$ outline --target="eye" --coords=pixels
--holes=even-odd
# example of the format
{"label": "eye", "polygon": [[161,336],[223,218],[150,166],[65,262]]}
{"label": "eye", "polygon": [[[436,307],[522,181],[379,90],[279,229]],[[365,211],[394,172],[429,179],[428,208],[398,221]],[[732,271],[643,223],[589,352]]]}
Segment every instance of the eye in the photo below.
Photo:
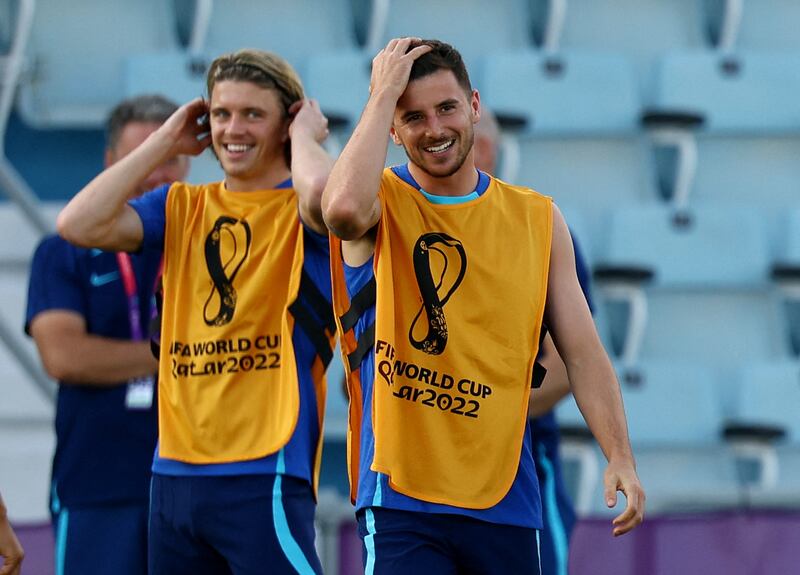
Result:
{"label": "eye", "polygon": [[441,106],[440,110],[445,113],[454,111],[456,109],[456,105],[454,104],[445,104]]}
{"label": "eye", "polygon": [[227,110],[216,109],[211,111],[211,117],[218,120],[226,119],[230,116]]}
{"label": "eye", "polygon": [[257,119],[262,117],[262,115],[259,111],[255,110],[249,110],[245,116],[249,119]]}

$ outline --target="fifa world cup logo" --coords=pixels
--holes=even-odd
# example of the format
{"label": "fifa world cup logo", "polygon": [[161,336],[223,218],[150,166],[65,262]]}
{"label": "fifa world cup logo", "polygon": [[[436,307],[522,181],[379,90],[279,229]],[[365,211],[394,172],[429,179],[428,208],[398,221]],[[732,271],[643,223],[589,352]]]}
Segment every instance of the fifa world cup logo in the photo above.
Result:
{"label": "fifa world cup logo", "polygon": [[[448,332],[444,308],[450,298],[462,282],[466,271],[467,261],[466,254],[461,242],[441,232],[432,232],[421,235],[413,247],[413,265],[423,304],[413,320],[409,332],[409,340],[413,347],[431,355],[439,355],[444,351],[448,338]],[[426,330],[423,337],[419,338],[414,335],[419,335]],[[427,323],[427,331],[423,319],[423,313]]]}
{"label": "fifa world cup logo", "polygon": [[249,254],[252,236],[248,223],[228,216],[220,216],[206,238],[204,247],[206,263],[212,284],[212,288],[203,308],[204,320],[207,325],[219,327],[228,324],[233,318],[237,301],[237,293],[233,285],[234,279]]}

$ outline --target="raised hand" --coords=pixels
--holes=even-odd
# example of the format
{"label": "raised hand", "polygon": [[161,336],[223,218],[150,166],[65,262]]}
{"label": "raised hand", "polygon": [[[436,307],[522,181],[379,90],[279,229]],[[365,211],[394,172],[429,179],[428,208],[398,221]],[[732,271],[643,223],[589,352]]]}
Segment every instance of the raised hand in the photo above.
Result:
{"label": "raised hand", "polygon": [[293,103],[289,109],[289,114],[293,119],[289,127],[289,134],[291,138],[297,138],[301,133],[307,135],[320,144],[329,136],[328,120],[322,112],[317,101],[313,99],[304,99]]}
{"label": "raised hand", "polygon": [[182,154],[195,156],[199,154],[211,144],[211,138],[208,122],[202,119],[208,115],[208,103],[203,99],[198,97],[182,106],[177,110],[170,117],[159,129],[156,133],[161,137],[167,138],[170,143],[170,155],[178,155]]}
{"label": "raised hand", "polygon": [[397,99],[402,95],[408,83],[411,69],[415,60],[432,49],[427,45],[420,45],[408,50],[412,44],[420,41],[419,38],[406,37],[393,39],[376,55],[372,62],[372,70],[370,84],[370,94],[374,95],[383,92],[387,92]]}

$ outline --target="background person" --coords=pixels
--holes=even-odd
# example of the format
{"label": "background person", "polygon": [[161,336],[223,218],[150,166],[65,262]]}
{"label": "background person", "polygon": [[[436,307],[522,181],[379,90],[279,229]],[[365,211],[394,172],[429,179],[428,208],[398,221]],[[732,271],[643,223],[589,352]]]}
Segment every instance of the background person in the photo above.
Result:
{"label": "background person", "polygon": [[[58,573],[88,575],[95,573],[144,574],[147,570],[147,520],[152,456],[157,440],[157,417],[155,379],[157,364],[150,351],[148,326],[153,302],[153,288],[161,259],[161,250],[147,249],[135,255],[75,247],[56,235],[45,238],[36,249],[31,266],[25,331],[33,337],[46,372],[59,382],[56,410],[56,451],[53,459],[50,507],[57,542],[55,562]],[[156,131],[178,107],[159,95],[145,95],[121,102],[107,120],[105,162],[106,168],[120,161]],[[129,191],[132,197],[152,188],[186,178],[189,159],[178,155],[153,166],[137,187]]]}

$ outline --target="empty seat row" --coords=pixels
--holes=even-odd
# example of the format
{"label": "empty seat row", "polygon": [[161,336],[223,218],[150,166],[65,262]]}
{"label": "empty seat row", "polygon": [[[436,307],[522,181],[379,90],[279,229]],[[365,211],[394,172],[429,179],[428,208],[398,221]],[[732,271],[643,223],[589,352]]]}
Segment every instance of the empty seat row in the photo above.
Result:
{"label": "empty seat row", "polygon": [[[630,438],[636,455],[641,479],[648,492],[648,506],[651,511],[701,510],[710,508],[735,507],[755,501],[765,504],[772,502],[800,505],[800,477],[796,473],[800,459],[800,430],[796,415],[800,406],[800,365],[795,361],[777,362],[754,362],[737,370],[731,375],[716,373],[703,364],[683,361],[642,361],[634,367],[617,366],[628,420]],[[579,510],[583,513],[610,513],[602,507],[602,483],[595,475],[602,456],[585,435],[574,431],[585,424],[572,398],[558,406],[556,414],[565,435],[565,449]],[[587,473],[594,480],[585,481]]]}

